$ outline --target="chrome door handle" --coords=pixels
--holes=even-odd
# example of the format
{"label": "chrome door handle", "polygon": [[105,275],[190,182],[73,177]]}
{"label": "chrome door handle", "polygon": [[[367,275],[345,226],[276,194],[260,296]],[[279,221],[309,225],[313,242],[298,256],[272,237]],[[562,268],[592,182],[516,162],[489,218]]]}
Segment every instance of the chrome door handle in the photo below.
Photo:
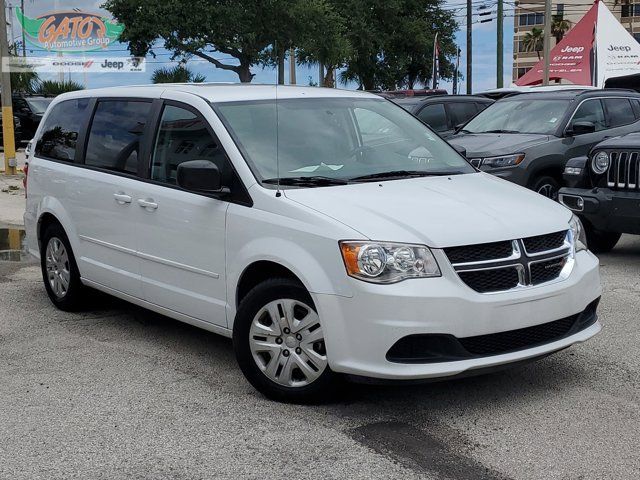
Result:
{"label": "chrome door handle", "polygon": [[156,203],[151,199],[138,199],[138,204],[142,207],[149,210],[155,210],[158,208],[158,204]]}
{"label": "chrome door handle", "polygon": [[122,205],[126,204],[130,204],[132,201],[132,197],[123,193],[114,193],[114,198],[116,202]]}

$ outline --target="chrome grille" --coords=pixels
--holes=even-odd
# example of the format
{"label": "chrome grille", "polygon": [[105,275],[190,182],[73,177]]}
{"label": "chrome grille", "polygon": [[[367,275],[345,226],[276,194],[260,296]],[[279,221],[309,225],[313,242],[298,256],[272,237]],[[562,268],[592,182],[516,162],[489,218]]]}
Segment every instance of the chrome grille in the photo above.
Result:
{"label": "chrome grille", "polygon": [[[549,234],[509,241],[445,248],[444,252],[447,256],[458,276],[467,286],[480,293],[492,293],[503,292],[519,288],[533,287],[566,278],[573,267],[573,256],[571,231],[561,231]],[[495,257],[498,252],[502,253],[500,257]],[[505,243],[509,245],[508,249],[504,248]]]}
{"label": "chrome grille", "polygon": [[610,152],[610,165],[607,174],[607,186],[611,188],[620,189],[627,189],[632,190],[640,188],[640,154],[636,152],[618,151],[620,152]]}

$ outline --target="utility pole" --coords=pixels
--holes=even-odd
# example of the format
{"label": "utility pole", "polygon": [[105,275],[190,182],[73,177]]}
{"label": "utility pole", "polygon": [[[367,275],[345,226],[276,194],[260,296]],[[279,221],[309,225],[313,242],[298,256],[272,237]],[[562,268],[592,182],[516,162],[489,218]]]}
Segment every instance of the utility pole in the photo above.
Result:
{"label": "utility pole", "polygon": [[[5,169],[5,175],[14,175],[16,172],[15,143],[14,134],[14,124],[12,102],[12,93],[10,73],[7,68],[2,68],[0,79],[2,114],[3,134]],[[7,35],[7,29],[5,0],[0,0],[0,66],[5,58],[9,58],[9,49]]]}
{"label": "utility pole", "polygon": [[319,80],[318,85],[319,87],[323,87],[324,85],[324,75],[325,77],[324,64],[321,62],[319,62]]}
{"label": "utility pole", "polygon": [[552,8],[551,0],[545,0],[544,25],[544,43],[543,47],[544,57],[544,66],[543,85],[548,85],[549,83],[550,50],[551,34],[552,16],[551,12]]}
{"label": "utility pole", "polygon": [[503,0],[498,0],[497,5],[497,66],[496,73],[497,77],[496,82],[496,88],[502,88],[503,86],[503,41],[504,37],[503,26]]}
{"label": "utility pole", "polygon": [[289,57],[289,61],[290,73],[289,71],[290,79],[290,85],[296,85],[296,62],[295,51],[293,47],[290,48]]}
{"label": "utility pole", "polygon": [[467,18],[466,20],[467,24],[466,37],[467,35],[466,44],[467,55],[466,70],[466,81],[467,85],[466,92],[469,96],[472,92],[472,0],[467,0]]}
{"label": "utility pole", "polygon": [[[24,26],[21,21],[22,46],[22,49],[23,57],[27,58],[26,57],[26,41],[25,30]],[[24,0],[21,0],[21,11],[23,16],[25,15],[24,8]]]}

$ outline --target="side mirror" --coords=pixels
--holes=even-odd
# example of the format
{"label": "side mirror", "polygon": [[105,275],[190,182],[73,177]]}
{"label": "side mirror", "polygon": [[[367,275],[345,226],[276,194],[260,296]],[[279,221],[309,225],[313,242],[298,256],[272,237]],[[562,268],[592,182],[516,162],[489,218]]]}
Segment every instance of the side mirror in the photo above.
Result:
{"label": "side mirror", "polygon": [[177,172],[177,185],[188,191],[211,194],[223,194],[230,193],[228,189],[222,187],[221,180],[221,176],[218,166],[211,162],[206,160],[194,160],[181,163],[178,167]]}
{"label": "side mirror", "polygon": [[466,123],[461,123],[456,125],[455,125],[454,129],[454,133],[456,134],[460,132],[463,128],[465,124]]}
{"label": "side mirror", "polygon": [[466,158],[467,153],[466,148],[459,145],[452,144],[451,146],[459,153],[464,157]]}
{"label": "side mirror", "polygon": [[585,121],[575,122],[572,126],[567,128],[565,132],[566,136],[572,136],[584,134],[591,133],[595,132],[595,125],[593,122]]}

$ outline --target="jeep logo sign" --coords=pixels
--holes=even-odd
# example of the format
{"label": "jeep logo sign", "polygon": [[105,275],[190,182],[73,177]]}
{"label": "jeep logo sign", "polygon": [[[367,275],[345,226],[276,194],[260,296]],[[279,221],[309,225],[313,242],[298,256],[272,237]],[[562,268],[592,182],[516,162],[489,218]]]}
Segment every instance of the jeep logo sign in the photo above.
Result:
{"label": "jeep logo sign", "polygon": [[623,46],[625,45],[619,46],[609,45],[608,50],[609,51],[614,51],[627,52],[631,51],[631,47],[629,46]]}
{"label": "jeep logo sign", "polygon": [[584,51],[584,47],[583,46],[575,47],[570,46],[566,46],[560,51],[563,53],[580,53]]}

